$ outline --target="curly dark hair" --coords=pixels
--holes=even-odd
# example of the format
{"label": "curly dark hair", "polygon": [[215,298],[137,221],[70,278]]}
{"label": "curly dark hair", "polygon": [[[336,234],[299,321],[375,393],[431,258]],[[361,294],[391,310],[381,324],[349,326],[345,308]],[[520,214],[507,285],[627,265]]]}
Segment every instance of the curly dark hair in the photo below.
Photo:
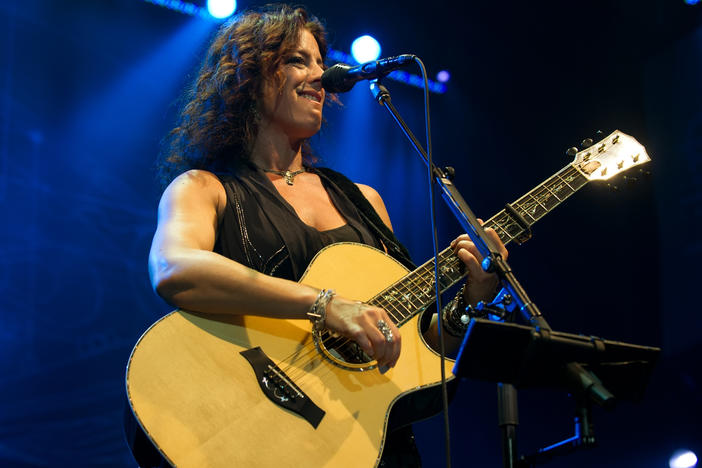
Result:
{"label": "curly dark hair", "polygon": [[[258,10],[245,12],[234,17],[219,29],[211,44],[195,81],[185,92],[177,126],[165,137],[157,164],[158,176],[163,188],[178,175],[190,169],[206,169],[214,172],[234,170],[237,163],[248,158],[258,130],[258,102],[262,94],[262,83],[273,78],[282,89],[284,77],[279,67],[285,57],[291,54],[296,47],[303,28],[311,32],[316,40],[323,60],[326,60],[327,46],[325,28],[319,20],[302,8],[295,8],[285,5],[268,5]],[[302,150],[304,159],[309,162],[312,154],[309,143],[305,140]]]}

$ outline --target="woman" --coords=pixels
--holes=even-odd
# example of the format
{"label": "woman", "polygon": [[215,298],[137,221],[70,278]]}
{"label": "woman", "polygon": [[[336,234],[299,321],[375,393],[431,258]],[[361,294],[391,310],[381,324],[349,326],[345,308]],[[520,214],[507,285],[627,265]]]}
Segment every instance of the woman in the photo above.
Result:
{"label": "woman", "polygon": [[[150,252],[149,267],[152,283],[157,293],[173,306],[198,312],[232,314],[242,310],[250,314],[285,319],[309,318],[316,324],[353,340],[382,367],[394,367],[401,353],[401,334],[385,310],[297,283],[309,262],[321,248],[334,242],[349,241],[373,245],[409,265],[408,254],[392,233],[390,218],[379,194],[369,186],[353,184],[334,171],[313,167],[307,140],[321,128],[323,103],[329,98],[320,84],[326,51],[325,32],[319,21],[302,10],[279,6],[241,15],[222,27],[211,46],[161,164],[161,174],[168,183],[159,206],[158,225]],[[460,259],[464,262],[471,278],[460,299],[470,303],[489,298],[497,284],[496,278],[481,271],[478,251],[465,235],[452,243]],[[392,454],[394,446],[408,441],[406,434],[400,437],[388,436],[383,463],[408,466],[401,456],[415,457],[414,445],[399,448],[400,458]],[[426,334],[430,342],[436,342],[436,325],[432,325]],[[457,335],[449,347],[461,341]]]}

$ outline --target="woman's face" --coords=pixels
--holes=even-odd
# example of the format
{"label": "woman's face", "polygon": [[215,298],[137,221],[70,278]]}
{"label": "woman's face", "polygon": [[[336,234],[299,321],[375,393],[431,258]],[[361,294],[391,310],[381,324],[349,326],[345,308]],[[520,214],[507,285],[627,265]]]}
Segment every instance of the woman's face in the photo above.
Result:
{"label": "woman's face", "polygon": [[282,88],[272,78],[263,83],[263,96],[261,112],[263,118],[262,125],[276,128],[282,131],[292,139],[299,140],[308,138],[315,134],[320,129],[322,120],[322,111],[325,93],[321,86],[321,77],[323,70],[323,63],[315,37],[306,29],[302,29],[297,47],[290,56],[284,57],[280,69],[283,74],[283,81]]}

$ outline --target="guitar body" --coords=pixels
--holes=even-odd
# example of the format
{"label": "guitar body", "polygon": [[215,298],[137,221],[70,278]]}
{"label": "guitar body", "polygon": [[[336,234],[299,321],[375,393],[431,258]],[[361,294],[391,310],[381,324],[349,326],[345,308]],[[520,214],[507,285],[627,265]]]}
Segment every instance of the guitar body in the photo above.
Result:
{"label": "guitar body", "polygon": [[[402,336],[402,352],[396,367],[383,374],[376,369],[360,371],[341,367],[325,358],[314,346],[310,323],[305,320],[280,320],[247,315],[205,315],[176,310],[155,323],[141,338],[134,348],[127,368],[126,383],[130,407],[137,421],[162,455],[174,465],[180,467],[302,467],[375,467],[379,461],[391,409],[400,398],[413,392],[435,389],[440,383],[440,361],[438,355],[427,347],[420,332],[419,321],[420,314],[416,314],[400,328]],[[330,246],[319,252],[300,282],[319,288],[333,288],[342,296],[362,301],[370,299],[408,274],[407,269],[385,253],[361,244],[343,243]],[[258,346],[311,401],[325,413],[316,428],[306,419],[272,401],[263,392],[250,363],[239,353]],[[445,363],[447,375],[451,376],[452,360]]]}

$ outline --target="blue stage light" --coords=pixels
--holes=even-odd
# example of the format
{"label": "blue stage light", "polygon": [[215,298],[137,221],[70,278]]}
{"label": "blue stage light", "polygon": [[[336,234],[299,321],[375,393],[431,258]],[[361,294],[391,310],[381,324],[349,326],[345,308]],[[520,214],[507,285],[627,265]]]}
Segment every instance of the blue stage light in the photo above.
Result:
{"label": "blue stage light", "polygon": [[694,5],[698,4],[699,0],[684,0],[685,3],[689,5]]}
{"label": "blue stage light", "polygon": [[674,453],[671,457],[669,461],[669,468],[692,468],[696,466],[698,461],[696,455],[692,451],[688,450],[679,450]]}
{"label": "blue stage light", "polygon": [[221,19],[226,18],[232,15],[236,9],[236,0],[207,0],[207,6],[208,12],[215,18]]}
{"label": "blue stage light", "polygon": [[376,60],[379,58],[381,51],[380,45],[376,39],[368,35],[364,35],[354,40],[351,46],[351,52],[354,59],[359,63],[363,63]]}

